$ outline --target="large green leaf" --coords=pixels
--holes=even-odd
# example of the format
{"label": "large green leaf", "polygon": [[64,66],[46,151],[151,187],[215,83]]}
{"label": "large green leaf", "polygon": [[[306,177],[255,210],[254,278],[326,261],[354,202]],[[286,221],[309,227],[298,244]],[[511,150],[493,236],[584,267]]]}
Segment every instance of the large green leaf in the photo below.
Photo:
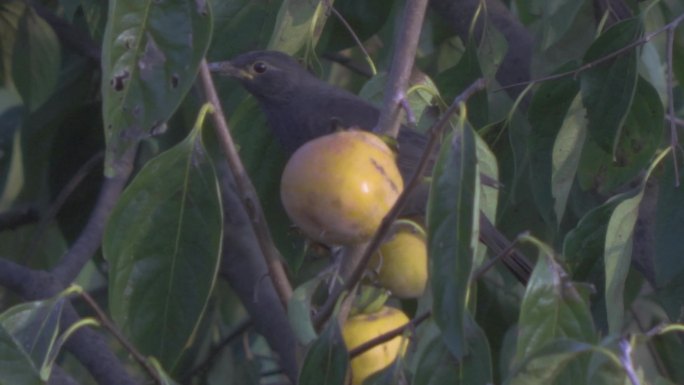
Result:
{"label": "large green leaf", "polygon": [[[268,45],[268,49],[281,51],[293,55],[300,51],[304,47],[310,48],[314,47],[321,34],[326,19],[328,14],[324,9],[326,2],[321,1],[301,0],[284,0],[279,11],[273,33],[270,41]],[[332,0],[328,3],[332,4]]]}
{"label": "large green leaf", "polygon": [[586,110],[582,105],[580,96],[577,95],[570,106],[557,136],[553,147],[552,164],[551,190],[554,201],[554,211],[557,221],[557,226],[561,223],[565,212],[569,196],[573,186],[586,137],[587,126],[586,115]]}
{"label": "large green leaf", "polygon": [[[238,54],[252,50],[262,49],[268,44],[281,2],[245,0],[212,2],[212,12],[215,21],[213,35],[215,37],[209,50],[208,57],[214,60],[226,60]],[[241,36],[238,40],[229,38],[234,36]],[[228,45],[226,39],[231,39]]]}
{"label": "large green leaf", "polygon": [[[13,2],[7,5],[11,7],[13,3],[20,3],[23,9],[18,20],[16,39],[15,38],[11,65],[13,82],[22,97],[24,103],[30,110],[34,110],[46,101],[55,88],[61,64],[61,48],[56,35],[48,23],[40,17],[32,7],[23,6],[23,2]],[[0,8],[0,13],[4,13]]]}
{"label": "large green leaf", "polygon": [[349,358],[338,323],[334,320],[328,323],[322,334],[311,345],[308,350],[304,359],[298,383],[300,385],[318,385],[322,384],[331,385],[344,385],[347,374],[347,370],[349,363]]}
{"label": "large green leaf", "polygon": [[437,337],[430,342],[420,359],[412,383],[416,385],[436,385],[447,384],[470,385],[484,385],[492,383],[492,364],[490,348],[484,331],[468,316],[466,328],[467,332],[467,342],[471,353],[460,360],[456,360],[449,351],[441,338]]}
{"label": "large green leaf", "polygon": [[478,241],[479,207],[479,173],[477,165],[475,134],[470,126],[465,125],[458,128],[444,143],[434,170],[428,206],[428,229],[429,267],[431,286],[433,297],[433,316],[442,333],[445,344],[456,358],[460,359],[468,353],[465,331],[466,307],[474,256]]}
{"label": "large green leaf", "polygon": [[639,213],[639,208],[643,195],[643,188],[626,194],[630,195],[616,206],[608,223],[604,248],[605,274],[606,284],[605,293],[609,330],[612,334],[618,334],[623,329],[625,284],[630,267],[634,229]]}
{"label": "large green leaf", "polygon": [[541,47],[543,51],[563,38],[570,28],[578,13],[585,1],[580,0],[572,1],[564,0],[539,0],[541,8],[541,16],[539,20],[541,29]]}
{"label": "large green leaf", "polygon": [[114,0],[109,2],[108,20],[104,38],[102,57],[102,78],[103,116],[107,149],[105,173],[115,175],[114,163],[143,137],[162,131],[167,121],[194,82],[198,66],[208,47],[212,28],[212,20],[209,3],[190,0],[171,0],[162,2],[153,0]]}
{"label": "large green leaf", "polygon": [[602,191],[610,191],[631,181],[640,174],[644,172],[661,142],[664,125],[664,110],[657,92],[653,86],[642,78],[639,78],[631,106],[624,120],[622,132],[613,154],[603,149],[593,140],[587,140],[582,153],[577,175],[581,186],[585,188],[593,186]]}
{"label": "large green leaf", "polygon": [[112,317],[136,346],[145,354],[157,357],[166,369],[171,370],[187,345],[199,322],[214,283],[219,262],[222,234],[222,210],[216,176],[210,159],[203,146],[197,128],[184,141],[148,162],[124,192],[113,211],[105,232],[103,251],[110,264],[109,303]]}
{"label": "large green leaf", "polygon": [[[553,186],[551,182],[553,175],[553,157],[554,145],[557,141],[558,135],[565,120],[572,102],[579,90],[579,85],[574,79],[564,78],[556,81],[544,83],[534,95],[529,110],[529,119],[531,130],[529,137],[531,176],[532,190],[534,194],[535,202],[541,214],[549,225],[557,226],[557,217],[552,209],[554,205]],[[573,66],[566,65],[561,71]]]}
{"label": "large green leaf", "polygon": [[567,338],[582,342],[592,342],[596,339],[592,318],[589,311],[587,294],[580,291],[568,278],[566,274],[550,254],[552,252],[543,248],[526,289],[521,308],[517,346],[514,361],[516,365],[520,365],[536,352],[547,344],[556,340]]}
{"label": "large green leaf", "polygon": [[[637,51],[631,48],[623,54],[607,61],[598,64],[580,74],[582,99],[587,111],[589,123],[589,134],[600,148],[614,156],[617,151],[617,147],[622,135],[622,126],[631,105],[637,82]],[[602,34],[589,48],[583,59],[584,64],[592,63],[607,55],[623,48],[638,38],[644,32],[640,19],[634,18],[616,24]]]}

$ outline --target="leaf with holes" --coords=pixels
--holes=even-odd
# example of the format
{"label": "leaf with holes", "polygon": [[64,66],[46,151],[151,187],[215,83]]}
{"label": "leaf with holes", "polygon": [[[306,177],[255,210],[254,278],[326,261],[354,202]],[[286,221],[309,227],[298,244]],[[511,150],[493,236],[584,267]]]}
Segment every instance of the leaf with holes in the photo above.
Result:
{"label": "leaf with holes", "polygon": [[212,21],[209,3],[190,0],[157,1],[153,0],[118,0],[109,2],[108,20],[104,38],[102,54],[102,77],[103,115],[107,147],[105,172],[109,175],[116,175],[116,161],[143,137],[160,132],[193,83],[200,63],[206,52],[211,37]]}

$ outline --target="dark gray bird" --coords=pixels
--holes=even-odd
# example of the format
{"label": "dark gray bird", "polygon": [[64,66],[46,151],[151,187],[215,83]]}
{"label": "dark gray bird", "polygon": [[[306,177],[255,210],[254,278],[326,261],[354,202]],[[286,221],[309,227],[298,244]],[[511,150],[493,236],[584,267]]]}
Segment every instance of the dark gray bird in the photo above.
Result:
{"label": "dark gray bird", "polygon": [[[240,55],[229,61],[211,64],[211,70],[237,79],[247,91],[256,98],[275,136],[286,153],[291,154],[307,141],[332,132],[336,126],[346,127],[357,126],[370,131],[377,123],[380,112],[374,105],[356,95],[345,90],[331,85],[315,77],[289,55],[274,51],[254,51]],[[427,143],[427,137],[416,131],[402,126],[398,138],[398,166],[405,180],[411,177]],[[497,254],[507,249],[510,243],[489,221],[485,216],[481,214],[481,240]],[[501,259],[509,269],[524,285],[527,281],[533,269],[530,264],[519,252],[513,251]],[[409,210],[419,207],[424,212],[427,188],[416,193],[417,204],[412,204]]]}

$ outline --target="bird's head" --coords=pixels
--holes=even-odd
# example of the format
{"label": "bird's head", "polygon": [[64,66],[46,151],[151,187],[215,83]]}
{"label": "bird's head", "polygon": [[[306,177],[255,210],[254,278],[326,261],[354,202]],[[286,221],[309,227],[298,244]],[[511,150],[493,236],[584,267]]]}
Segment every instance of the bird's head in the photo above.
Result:
{"label": "bird's head", "polygon": [[262,101],[284,98],[306,79],[312,76],[293,58],[285,53],[274,51],[252,51],[238,56],[229,61],[210,63],[210,71],[235,78],[252,94]]}

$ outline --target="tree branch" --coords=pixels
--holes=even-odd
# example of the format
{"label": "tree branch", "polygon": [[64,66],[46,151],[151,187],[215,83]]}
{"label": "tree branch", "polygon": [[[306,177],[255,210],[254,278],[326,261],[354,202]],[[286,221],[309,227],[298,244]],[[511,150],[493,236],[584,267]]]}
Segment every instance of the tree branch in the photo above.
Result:
{"label": "tree branch", "polygon": [[220,275],[226,279],[240,299],[251,318],[255,331],[264,337],[273,351],[279,355],[281,366],[293,384],[298,377],[297,343],[287,315],[286,308],[281,301],[272,281],[268,275],[268,269],[248,214],[236,189],[234,180],[225,162],[221,162],[217,166],[224,210],[224,237]]}
{"label": "tree branch", "polygon": [[52,270],[53,276],[66,286],[74,281],[85,264],[89,261],[100,246],[104,232],[104,228],[111,212],[125,186],[132,171],[134,158],[136,151],[136,145],[115,162],[117,171],[114,177],[104,179],[97,202],[83,231],[75,242]]}
{"label": "tree branch", "polygon": [[100,164],[104,157],[104,151],[99,151],[84,163],[61,190],[47,211],[42,217],[32,237],[32,241],[29,246],[25,256],[24,263],[30,265],[27,261],[31,260],[35,253],[39,249],[43,242],[45,234],[49,226],[53,221],[59,211],[69,197],[85,178]]}
{"label": "tree branch", "polygon": [[414,61],[428,0],[412,0],[406,2],[401,25],[394,43],[394,52],[391,70],[385,88],[383,103],[377,125],[374,131],[382,134],[386,134],[396,138],[401,124],[401,103],[405,98],[405,94],[413,67]]}
{"label": "tree branch", "polygon": [[404,334],[409,329],[415,328],[430,317],[432,314],[430,310],[428,310],[410,321],[404,325],[391,330],[367,341],[349,351],[349,355],[350,359],[358,356],[378,345],[391,340],[396,337]]}
{"label": "tree branch", "polygon": [[233,175],[238,192],[250,219],[262,253],[266,260],[270,276],[284,306],[286,306],[292,294],[292,288],[287,277],[280,253],[275,246],[257,194],[241,161],[237,150],[232,138],[215,88],[210,73],[206,60],[203,60],[200,65],[200,79],[206,98],[214,107],[215,111],[212,115],[220,146],[228,162],[229,168]]}
{"label": "tree branch", "polygon": [[38,212],[35,208],[28,206],[30,207],[14,208],[0,213],[0,231],[7,230],[7,229],[11,230],[26,224],[33,223],[40,219]]}
{"label": "tree branch", "polygon": [[[66,342],[65,346],[88,370],[99,385],[137,385],[137,381],[129,375],[122,364],[110,349],[107,340],[100,334],[88,327],[83,327],[75,332]],[[0,258],[0,284],[11,290],[27,300],[33,301],[53,297],[64,289],[64,285],[52,274],[44,271],[32,270],[3,258]],[[66,302],[63,311],[61,322],[62,331],[81,319],[70,302]]]}

